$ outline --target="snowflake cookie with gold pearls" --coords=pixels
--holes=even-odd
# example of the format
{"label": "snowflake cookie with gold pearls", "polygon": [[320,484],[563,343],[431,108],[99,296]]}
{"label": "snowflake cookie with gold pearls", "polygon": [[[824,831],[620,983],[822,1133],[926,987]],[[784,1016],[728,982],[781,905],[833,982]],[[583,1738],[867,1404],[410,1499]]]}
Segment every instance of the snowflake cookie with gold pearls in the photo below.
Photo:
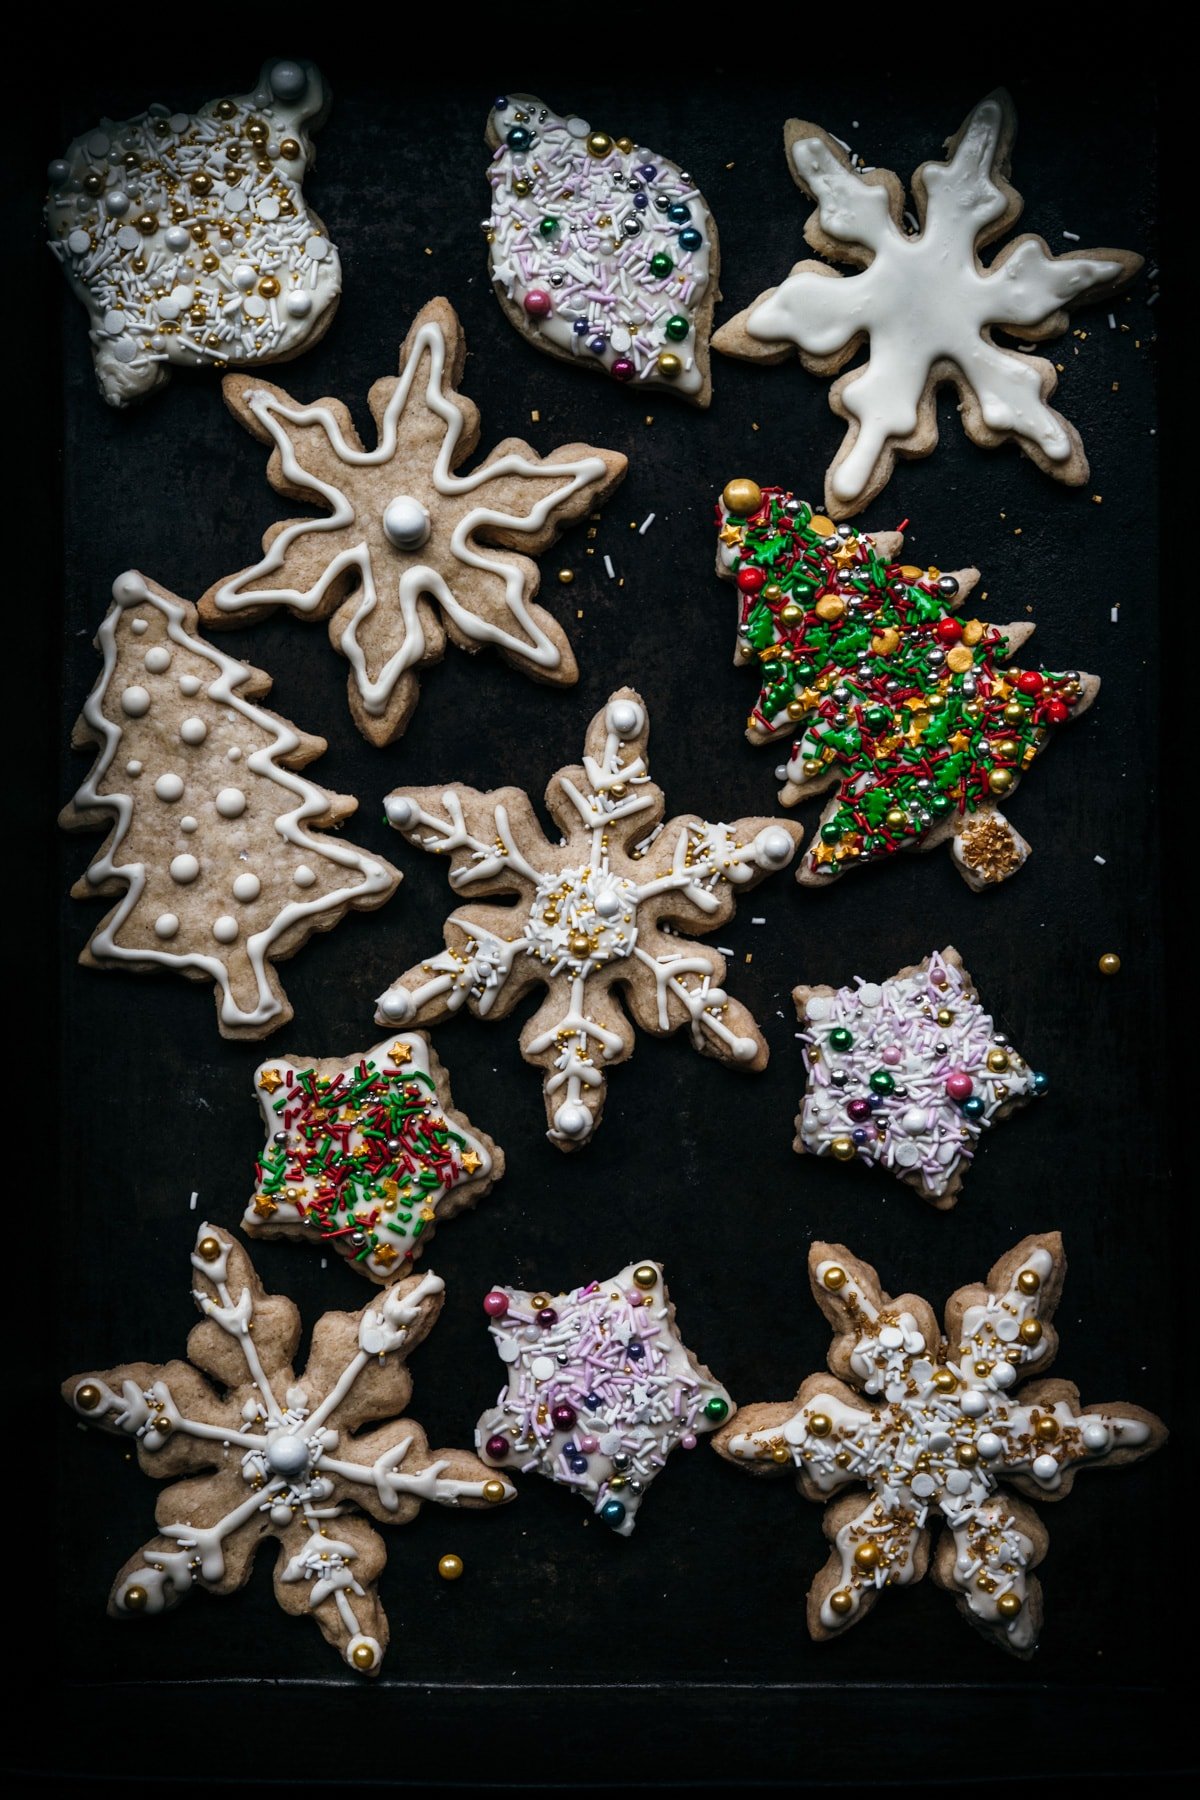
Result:
{"label": "snowflake cookie with gold pearls", "polygon": [[543,457],[520,438],[505,439],[470,474],[455,473],[480,440],[480,417],[474,402],[456,391],[465,367],[466,344],[457,315],[446,299],[436,298],[419,312],[400,351],[400,375],[375,381],[367,398],[378,436],[374,449],[364,449],[346,406],[336,398],[301,404],[281,389],[247,376],[228,376],[222,386],[229,409],[256,438],[272,447],[266,476],[278,493],[323,509],[323,515],[281,522],[267,530],[261,561],[214,585],[199,601],[200,615],[212,626],[253,623],[281,606],[303,620],[326,620],[333,647],[349,662],[348,699],[354,721],[367,740],[382,747],[402,735],[419,698],[419,672],[442,659],[447,638],[470,653],[489,647],[534,679],[565,686],[577,680],[577,666],[562,626],[533,600],[541,576],[532,558],[548,548],[565,527],[599,505],[624,477],[628,459],[618,453],[570,443]]}
{"label": "snowflake cookie with gold pearls", "polygon": [[843,988],[798,986],[794,991],[808,1085],[796,1123],[795,1150],[885,1168],[941,1210],[954,1206],[982,1132],[1047,1090],[1047,1077],[1032,1070],[985,1010],[955,948],[948,947],[878,984],[861,979]]}
{"label": "snowflake cookie with gold pearls", "polygon": [[63,1384],[62,1395],[81,1420],[135,1440],[142,1471],[175,1484],[160,1492],[155,1512],[160,1531],[120,1569],[107,1608],[115,1619],[156,1615],[176,1605],[198,1587],[225,1596],[246,1585],[257,1551],[271,1539],[277,1546],[274,1583],[277,1602],[289,1615],[310,1616],[352,1669],[371,1676],[379,1673],[390,1630],[376,1587],[387,1557],[384,1541],[364,1515],[393,1526],[412,1522],[423,1501],[481,1510],[516,1497],[513,1485],[464,1451],[431,1451],[421,1427],[403,1415],[413,1388],[405,1359],[433,1326],[442,1307],[444,1283],[432,1273],[393,1284],[357,1313],[327,1312],[314,1326],[307,1367],[298,1379],[291,1366],[302,1332],[299,1311],[288,1298],[266,1293],[246,1253],[223,1230],[202,1224],[190,1257],[201,1320],[188,1337],[188,1362],[134,1363],[73,1377]]}
{"label": "snowflake cookie with gold pearls", "polygon": [[[775,364],[798,350],[802,364],[813,373],[836,376],[868,341],[868,360],[840,377],[830,390],[829,407],[847,423],[846,435],[825,476],[825,508],[834,519],[854,515],[887,485],[897,457],[927,456],[937,444],[936,390],[949,383],[957,389],[963,426],[973,443],[992,448],[1010,439],[1045,472],[1070,486],[1084,483],[1090,471],[1078,430],[1048,404],[1058,382],[1054,364],[1027,353],[1026,344],[1061,335],[1069,325],[1068,307],[1114,294],[1136,276],[1143,258],[1124,249],[1074,250],[1054,256],[1042,238],[1029,233],[1008,243],[986,267],[979,256],[1019,219],[1023,202],[1008,180],[1016,117],[1010,97],[1000,89],[977,104],[946,148],[946,160],[921,164],[911,182],[917,226],[908,228],[903,183],[890,169],[863,169],[845,146],[819,126],[793,118],[785,124],[785,146],[791,177],[815,204],[803,235],[829,262],[804,261],[714,334],[716,348],[737,357]],[[1019,350],[994,343],[995,329],[1022,342]],[[850,263],[855,272],[845,277],[828,262]]]}
{"label": "snowflake cookie with gold pearls", "polygon": [[342,286],[338,253],[302,195],[302,182],[315,157],[310,136],[328,114],[329,94],[312,63],[275,60],[266,64],[252,93],[206,103],[194,116],[157,103],[135,118],[119,122],[106,119],[73,141],[64,157],[51,162],[45,213],[52,251],[87,312],[97,380],[104,399],[119,407],[144,397],[166,382],[173,366],[218,368],[291,359],[319,339],[332,321]]}
{"label": "snowflake cookie with gold pearls", "polygon": [[1166,1441],[1166,1428],[1153,1414],[1126,1402],[1082,1407],[1074,1384],[1043,1376],[1058,1347],[1052,1323],[1067,1267],[1058,1232],[1029,1236],[995,1264],[984,1283],[959,1289],[948,1302],[944,1335],[928,1302],[913,1295],[888,1298],[874,1269],[838,1245],[814,1243],[808,1256],[812,1291],[836,1334],[827,1359],[834,1376],[809,1375],[795,1401],[750,1405],[718,1435],[715,1447],[722,1456],[753,1474],[779,1474],[793,1468],[804,1497],[828,1504],[823,1524],[831,1555],[807,1595],[808,1626],[815,1640],[835,1636],[867,1614],[883,1591],[920,1580],[930,1563],[931,1528],[939,1514],[944,1526],[933,1555],[933,1580],[954,1594],[965,1618],[993,1643],[1023,1658],[1033,1654],[1042,1621],[1042,1590],[1032,1572],[1047,1552],[1049,1535],[1034,1508],[1006,1492],[1006,1485],[1047,1502],[1066,1498],[1080,1469],[1121,1466],[1143,1458]]}
{"label": "snowflake cookie with gold pearls", "polygon": [[718,287],[719,253],[716,223],[694,181],[672,161],[623,137],[614,138],[577,115],[560,116],[532,95],[498,97],[489,116],[486,139],[495,152],[487,174],[493,202],[485,227],[494,292],[511,324],[544,352],[636,388],[664,388],[704,408],[710,400],[709,336]]}
{"label": "snowflake cookie with gold pearls", "polygon": [[394,1034],[367,1052],[342,1058],[273,1057],[258,1067],[254,1079],[267,1137],[256,1167],[256,1186],[241,1226],[250,1236],[305,1238],[336,1250],[360,1272],[381,1283],[400,1277],[427,1249],[436,1225],[474,1204],[504,1171],[504,1152],[453,1107],[448,1074],[423,1032]]}
{"label": "snowflake cookie with gold pearls", "polygon": [[550,1141],[569,1151],[588,1141],[603,1111],[608,1069],[632,1055],[635,1025],[659,1037],[688,1026],[695,1048],[744,1071],[765,1068],[769,1049],[751,1014],[724,991],[724,957],[691,935],[715,931],[733,915],[737,896],[789,863],[803,834],[792,822],[762,817],[715,824],[686,814],[664,824],[665,798],[647,772],[648,714],[640,695],[625,687],[614,694],[588,726],[583,766],[558,770],[546,789],[546,807],[564,837],[558,845],[546,840],[526,793],[511,787],[483,793],[468,787],[397,789],[384,802],[389,821],[416,847],[448,858],[450,886],[465,896],[514,895],[515,906],[466,905],[449,915],[443,951],[404,972],[378,999],[377,1021],[385,1026],[431,1024],[466,1007],[481,1018],[502,1018],[535,986],[545,987],[543,1003],[521,1029],[521,1055],[542,1070]]}
{"label": "snowflake cookie with gold pearls", "polygon": [[675,1448],[695,1449],[699,1435],[716,1430],[736,1410],[728,1393],[682,1343],[659,1263],[627,1264],[613,1279],[555,1295],[497,1287],[485,1296],[484,1305],[497,1351],[510,1373],[496,1405],[481,1416],[476,1431],[476,1445],[491,1466],[543,1476],[575,1490],[619,1536],[630,1536],[646,1490]]}

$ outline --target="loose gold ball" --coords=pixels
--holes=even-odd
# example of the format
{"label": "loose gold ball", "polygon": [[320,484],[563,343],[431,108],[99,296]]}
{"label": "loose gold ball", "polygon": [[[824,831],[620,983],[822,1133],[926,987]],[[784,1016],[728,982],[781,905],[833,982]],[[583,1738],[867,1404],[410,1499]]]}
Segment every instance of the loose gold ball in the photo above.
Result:
{"label": "loose gold ball", "polygon": [[1021,1323],[1020,1330],[1020,1337],[1026,1345],[1036,1345],[1043,1337],[1043,1328],[1041,1322],[1035,1318],[1028,1318]]}
{"label": "loose gold ball", "polygon": [[357,1644],[351,1653],[351,1660],[354,1666],[361,1671],[365,1671],[374,1667],[376,1659],[374,1650],[369,1643],[364,1642]]}
{"label": "loose gold ball", "polygon": [[123,1598],[123,1604],[126,1610],[133,1611],[141,1611],[146,1608],[149,1596],[146,1589],[138,1585],[133,1585],[126,1589]]}
{"label": "loose gold ball", "polygon": [[1027,1295],[1032,1295],[1040,1289],[1041,1281],[1040,1277],[1036,1271],[1030,1268],[1024,1270],[1019,1274],[1017,1284],[1020,1291]]}
{"label": "loose gold ball", "polygon": [[259,280],[257,284],[258,293],[264,298],[268,299],[277,297],[281,290],[281,285],[277,277],[270,275],[264,275]]}
{"label": "loose gold ball", "polygon": [[683,366],[682,359],[673,352],[661,352],[657,358],[657,371],[664,379],[673,380],[677,379],[683,372]]}
{"label": "loose gold ball", "polygon": [[1040,1441],[1051,1442],[1057,1440],[1060,1434],[1060,1428],[1057,1420],[1051,1415],[1043,1415],[1038,1418],[1035,1427],[1035,1434]]}
{"label": "loose gold ball", "polygon": [[833,1265],[826,1269],[823,1276],[823,1284],[828,1290],[836,1292],[844,1286],[847,1279],[845,1270],[839,1266]]}
{"label": "loose gold ball", "polygon": [[652,1265],[647,1264],[638,1266],[634,1271],[633,1278],[635,1285],[643,1289],[649,1289],[656,1285],[658,1278],[658,1270]]}
{"label": "loose gold ball", "polygon": [[952,1392],[958,1385],[957,1378],[950,1369],[938,1369],[933,1376],[933,1385],[939,1392],[946,1393]]}
{"label": "loose gold ball", "polygon": [[996,1604],[998,1614],[1005,1619],[1015,1618],[1022,1611],[1022,1601],[1020,1596],[1010,1590],[999,1597]]}
{"label": "loose gold ball", "polygon": [[723,489],[722,498],[723,504],[727,512],[739,517],[746,517],[758,511],[762,503],[762,491],[758,484],[748,478],[736,478],[727,483]]}
{"label": "loose gold ball", "polygon": [[874,1540],[866,1540],[857,1546],[854,1553],[854,1561],[859,1570],[870,1571],[878,1567],[882,1559],[882,1553],[879,1545]]}
{"label": "loose gold ball", "polygon": [[1009,1055],[1003,1049],[993,1049],[987,1055],[987,1066],[993,1073],[1002,1073],[1009,1069],[1010,1063]]}
{"label": "loose gold ball", "polygon": [[210,273],[215,272],[221,262],[219,258],[213,251],[206,251],[201,260],[201,266],[204,271]]}
{"label": "loose gold ball", "polygon": [[613,148],[613,140],[609,135],[603,132],[593,132],[588,135],[586,142],[586,148],[589,155],[598,160],[608,156]]}
{"label": "loose gold ball", "polygon": [[959,1446],[956,1453],[956,1457],[959,1464],[964,1467],[972,1467],[978,1462],[978,1452],[975,1446],[969,1443],[964,1443]]}
{"label": "loose gold ball", "polygon": [[996,768],[991,771],[989,779],[991,789],[996,792],[1006,792],[1011,788],[1014,778],[1013,771],[1005,768]]}
{"label": "loose gold ball", "polygon": [[829,1604],[831,1611],[840,1616],[845,1616],[853,1610],[854,1604],[854,1597],[851,1590],[843,1588],[835,1591],[830,1595]]}
{"label": "loose gold ball", "polygon": [[461,1558],[455,1554],[446,1554],[440,1558],[437,1566],[439,1575],[444,1580],[450,1582],[458,1580],[462,1575],[464,1566]]}
{"label": "loose gold ball", "polygon": [[486,1481],[483,1485],[482,1492],[483,1499],[490,1503],[496,1503],[504,1500],[506,1496],[506,1488],[503,1482],[494,1479]]}
{"label": "loose gold ball", "polygon": [[840,1136],[832,1140],[830,1147],[831,1153],[835,1159],[845,1161],[853,1159],[856,1153],[853,1141],[849,1137]]}
{"label": "loose gold ball", "polygon": [[218,1259],[221,1254],[222,1246],[219,1239],[214,1236],[206,1236],[197,1244],[197,1252],[201,1259],[207,1262],[212,1262]]}
{"label": "loose gold ball", "polygon": [[558,581],[564,585],[570,585],[575,580],[575,571],[570,568],[563,568],[558,571]]}
{"label": "loose gold ball", "polygon": [[75,1391],[75,1404],[81,1410],[88,1412],[95,1410],[102,1400],[102,1393],[99,1387],[91,1383],[84,1383]]}
{"label": "loose gold ball", "polygon": [[1105,953],[1098,959],[1098,969],[1104,975],[1108,976],[1115,975],[1121,969],[1121,959],[1116,953]]}
{"label": "loose gold ball", "polygon": [[192,192],[199,196],[206,196],[211,192],[213,185],[213,179],[210,173],[203,169],[197,171],[190,177],[189,186]]}
{"label": "loose gold ball", "polygon": [[819,1438],[827,1437],[832,1430],[832,1421],[830,1417],[822,1413],[814,1413],[809,1419],[809,1429],[812,1435]]}
{"label": "loose gold ball", "polygon": [[279,149],[281,158],[291,161],[299,158],[301,154],[301,146],[295,139],[285,138],[280,142]]}
{"label": "loose gold ball", "polygon": [[134,222],[137,229],[143,236],[151,235],[158,230],[158,222],[156,216],[152,213],[147,212],[138,216]]}

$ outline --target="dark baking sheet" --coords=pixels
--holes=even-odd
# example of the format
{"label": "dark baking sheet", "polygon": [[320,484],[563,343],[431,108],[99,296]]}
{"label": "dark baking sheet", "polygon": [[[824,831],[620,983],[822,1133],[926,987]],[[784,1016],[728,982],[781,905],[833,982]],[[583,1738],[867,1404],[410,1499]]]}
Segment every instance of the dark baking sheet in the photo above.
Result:
{"label": "dark baking sheet", "polygon": [[[500,1380],[478,1301],[493,1280],[559,1289],[649,1255],[663,1259],[686,1339],[742,1401],[788,1396],[824,1360],[828,1337],[803,1273],[810,1238],[840,1239],[936,1306],[1031,1229],[1062,1228],[1070,1264],[1057,1369],[1086,1399],[1131,1398],[1181,1425],[1183,1309],[1166,1301],[1179,1261],[1170,1229],[1171,1076],[1162,925],[1153,276],[1144,273],[1127,299],[1080,313],[1050,353],[1094,467],[1087,489],[1062,490],[1015,452],[972,448],[944,396],[939,452],[900,469],[860,523],[883,529],[907,517],[916,560],[980,565],[991,618],[1038,620],[1033,655],[1104,677],[1098,704],[1045,755],[1010,810],[1035,855],[998,893],[972,896],[941,852],[805,893],[775,877],[719,936],[735,949],[729,986],[756,1011],[773,1049],[765,1075],[742,1079],[676,1040],[639,1040],[590,1149],[568,1159],[545,1141],[538,1075],[519,1060],[516,1025],[459,1020],[436,1031],[459,1104],[506,1146],[509,1174],[475,1213],[443,1228],[426,1260],[449,1284],[442,1322],[414,1358],[414,1412],[436,1442],[465,1444]],[[58,1512],[19,1578],[57,1591],[53,1655],[33,1665],[64,1729],[9,1751],[19,1767],[96,1775],[553,1781],[950,1779],[1027,1778],[1175,1768],[1185,1759],[1163,1621],[1189,1599],[1179,1445],[1116,1478],[1083,1479],[1050,1524],[1043,1645],[1029,1665],[1009,1660],[970,1633],[933,1583],[890,1596],[843,1641],[810,1643],[802,1598],[824,1555],[819,1511],[781,1482],[748,1482],[707,1451],[673,1459],[626,1543],[558,1488],[528,1477],[516,1505],[488,1518],[431,1508],[389,1539],[381,1590],[393,1631],[383,1678],[367,1686],[272,1601],[268,1552],[240,1597],[197,1596],[154,1624],[118,1626],[103,1613],[112,1573],[151,1531],[155,1489],[114,1440],[81,1431],[53,1396],[57,1379],[82,1368],[181,1354],[193,1319],[188,1254],[198,1215],[236,1225],[260,1138],[249,1078],[260,1051],[218,1038],[209,988],[75,967],[99,909],[65,897],[98,841],[50,836],[43,920],[61,948],[61,1087],[41,1152],[62,1154],[63,1254],[39,1265],[59,1294],[35,1436],[57,1467]],[[907,177],[998,78],[1009,79],[1021,120],[1014,168],[1029,230],[1139,248],[1154,270],[1153,90],[1120,72],[1075,81],[1060,67],[938,70],[824,51],[790,65],[750,41],[713,48],[725,66],[689,76],[648,56],[463,67],[455,83],[310,44],[336,96],[308,193],[342,251],[346,289],[333,330],[280,378],[298,397],[342,396],[358,419],[419,305],[444,292],[463,318],[484,446],[518,432],[544,451],[578,437],[627,451],[631,467],[587,556],[583,526],[543,559],[544,596],[569,628],[582,671],[577,690],[547,691],[488,656],[447,654],[401,743],[379,753],[356,734],[326,631],[282,617],[218,641],[274,676],[273,706],[330,741],[315,778],[361,801],[350,835],[403,867],[404,885],[382,913],[350,918],[283,969],[296,1020],[269,1042],[281,1051],[344,1053],[374,1041],[372,999],[390,977],[436,946],[451,899],[439,862],[409,851],[382,820],[381,795],[400,781],[516,782],[538,795],[613,687],[632,681],[650,703],[652,767],[672,810],[728,817],[773,810],[775,753],[742,740],[753,677],[731,667],[735,599],[713,576],[713,495],[737,473],[816,496],[840,433],[821,379],[714,358],[715,402],[707,414],[573,373],[518,341],[487,290],[483,123],[506,82],[675,156],[697,179],[719,221],[726,317],[802,255],[805,206],[783,165],[782,119],[806,114]],[[183,106],[252,83],[260,58],[240,29],[229,49],[79,58],[26,128],[16,216],[49,373],[32,429],[54,550],[40,561],[48,671],[62,661],[61,719],[43,673],[25,741],[60,761],[36,831],[89,767],[64,744],[98,666],[91,643],[117,572],[133,565],[189,598],[257,554],[261,530],[284,512],[265,481],[265,453],[225,414],[216,380],[179,375],[144,407],[117,415],[96,396],[82,315],[36,240],[40,166],[102,111],[120,119],[158,97]],[[800,1069],[790,986],[885,974],[953,942],[1016,1043],[1051,1076],[1050,1097],[988,1139],[956,1211],[942,1216],[889,1179],[791,1154]],[[367,1299],[367,1285],[304,1245],[257,1247],[261,1276],[314,1317]],[[451,1548],[466,1560],[464,1580],[442,1584],[435,1563]],[[1115,948],[1120,978],[1099,978],[1096,957]]]}

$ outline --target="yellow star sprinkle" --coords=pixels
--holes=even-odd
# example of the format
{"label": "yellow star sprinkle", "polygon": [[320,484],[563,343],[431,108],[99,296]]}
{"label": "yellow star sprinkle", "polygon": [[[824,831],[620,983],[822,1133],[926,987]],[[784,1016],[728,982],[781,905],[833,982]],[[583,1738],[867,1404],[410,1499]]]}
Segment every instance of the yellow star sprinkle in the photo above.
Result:
{"label": "yellow star sprinkle", "polygon": [[269,1093],[274,1093],[283,1083],[283,1078],[278,1069],[272,1068],[263,1071],[258,1083],[259,1087]]}
{"label": "yellow star sprinkle", "polygon": [[482,1165],[482,1158],[473,1150],[469,1150],[461,1157],[461,1165],[465,1173],[472,1175],[477,1172]]}
{"label": "yellow star sprinkle", "polygon": [[260,1194],[255,1197],[253,1204],[255,1213],[259,1218],[266,1219],[272,1217],[278,1210],[278,1204],[274,1198],[265,1194]]}
{"label": "yellow star sprinkle", "polygon": [[385,1243],[377,1246],[372,1253],[373,1259],[385,1268],[390,1267],[398,1258],[399,1252],[392,1246]]}
{"label": "yellow star sprinkle", "polygon": [[408,1064],[412,1058],[412,1049],[409,1044],[401,1040],[397,1040],[392,1046],[388,1053],[390,1060],[400,1066]]}

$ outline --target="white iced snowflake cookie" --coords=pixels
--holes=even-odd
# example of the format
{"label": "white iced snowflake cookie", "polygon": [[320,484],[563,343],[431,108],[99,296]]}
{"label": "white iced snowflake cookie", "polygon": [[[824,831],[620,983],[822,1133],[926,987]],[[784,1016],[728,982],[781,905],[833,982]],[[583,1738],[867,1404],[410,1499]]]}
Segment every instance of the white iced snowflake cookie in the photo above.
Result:
{"label": "white iced snowflake cookie", "polygon": [[97,380],[107,403],[122,407],[166,383],[172,366],[221,368],[291,359],[320,338],[332,321],[342,286],[338,254],[301,192],[314,156],[311,136],[328,113],[329,97],[318,70],[309,62],[267,62],[252,93],[210,101],[193,116],[156,104],[133,120],[103,121],[73,141],[64,157],[51,162],[45,215],[51,249],[87,312]]}
{"label": "white iced snowflake cookie", "polygon": [[378,1675],[390,1633],[376,1584],[386,1561],[385,1543],[367,1519],[398,1526],[412,1522],[424,1500],[457,1508],[486,1507],[515,1498],[514,1486],[465,1451],[431,1451],[420,1425],[403,1416],[413,1389],[405,1359],[433,1327],[443,1304],[444,1282],[432,1273],[392,1284],[356,1313],[328,1312],[315,1323],[305,1372],[297,1379],[292,1364],[301,1336],[300,1312],[288,1298],[266,1293],[246,1252],[219,1228],[203,1224],[191,1254],[194,1298],[203,1318],[188,1337],[188,1362],[138,1363],[71,1377],[61,1391],[80,1420],[134,1440],[143,1472],[175,1483],[161,1491],[155,1511],[160,1531],[126,1562],[112,1586],[108,1609],[113,1618],[151,1617],[173,1607],[197,1588],[228,1596],[245,1585],[260,1547],[275,1542],[275,1599],[292,1616],[310,1616],[352,1670]]}
{"label": "white iced snowflake cookie", "polygon": [[270,692],[271,678],[215,649],[198,634],[195,608],[132,570],[113,583],[113,605],[97,636],[104,667],[76,725],[72,745],[99,750],[93,768],[59,818],[66,829],[108,829],[103,847],[71,892],[79,899],[121,896],[95,930],[79,959],[86,965],[147,971],[164,969],[214,983],[220,1032],[227,1037],[263,1038],[293,1016],[275,964],[294,953],[313,932],[330,929],[349,910],[373,909],[388,899],[401,878],[395,868],[327,831],[355,812],[357,801],[322,789],[297,771],[325,751],[326,744],[253,702]]}
{"label": "white iced snowflake cookie", "polygon": [[988,1640],[1023,1658],[1035,1650],[1042,1619],[1042,1592],[1033,1570],[1047,1553],[1048,1533],[1033,1508],[1005,1492],[1005,1483],[1038,1500],[1066,1498],[1079,1469],[1123,1465],[1143,1458],[1165,1442],[1167,1430],[1154,1414],[1124,1402],[1082,1407],[1074,1384],[1044,1377],[1058,1346],[1052,1320],[1067,1266],[1058,1232],[1029,1236],[995,1264],[984,1283],[959,1289],[947,1304],[944,1335],[928,1302],[912,1295],[888,1298],[874,1269],[839,1245],[814,1243],[808,1256],[811,1289],[836,1334],[827,1360],[835,1378],[816,1373],[805,1380],[795,1401],[750,1405],[719,1433],[715,1447],[724,1458],[753,1474],[796,1472],[803,1496],[828,1505],[823,1523],[831,1554],[807,1595],[808,1630],[818,1640],[835,1636],[866,1615],[883,1591],[920,1580],[930,1563],[931,1530],[940,1514],[944,1527],[933,1555],[934,1581],[956,1595],[960,1611]]}
{"label": "white iced snowflake cookie", "polygon": [[784,131],[789,170],[800,189],[817,203],[803,230],[808,243],[825,257],[852,265],[858,272],[846,278],[823,262],[799,262],[779,287],[768,290],[714,334],[714,345],[726,354],[767,362],[779,362],[798,349],[804,366],[816,374],[835,375],[868,340],[868,361],[834,382],[829,405],[849,428],[825,480],[826,511],[835,519],[857,514],[888,483],[896,456],[926,456],[937,444],[936,390],[944,382],[957,387],[964,429],[975,443],[991,448],[1011,437],[1043,470],[1071,486],[1086,481],[1089,467],[1077,430],[1047,403],[1058,382],[1051,362],[993,342],[995,328],[1026,341],[1051,338],[1068,328],[1067,306],[1108,296],[1134,278],[1144,259],[1123,249],[1077,250],[1053,257],[1042,238],[1028,233],[1009,244],[985,267],[979,253],[1008,230],[1022,212],[1022,199],[1007,179],[1017,120],[1009,95],[999,90],[979,103],[947,146],[946,161],[923,163],[911,180],[918,230],[905,224],[903,184],[890,169],[859,170],[847,149],[820,126],[790,119]]}
{"label": "white iced snowflake cookie", "polygon": [[[447,858],[450,885],[469,900],[445,921],[445,949],[402,974],[379,998],[376,1020],[383,1025],[423,1025],[448,1017],[465,1006],[481,1018],[503,1018],[532,987],[545,988],[542,1006],[520,1031],[523,1058],[542,1069],[549,1138],[565,1151],[587,1143],[603,1112],[608,1069],[633,1054],[633,1025],[660,1037],[688,1026],[695,1048],[743,1070],[760,1071],[767,1063],[768,1047],[750,1013],[724,991],[725,959],[691,934],[714,932],[733,915],[737,896],[789,864],[804,833],[788,819],[752,818],[724,825],[684,815],[664,824],[665,796],[648,776],[648,713],[640,696],[628,688],[617,691],[588,727],[583,766],[560,769],[547,786],[546,805],[564,840],[547,842],[524,791],[508,787],[486,793],[459,787],[396,790],[384,801],[389,821],[416,847]],[[513,907],[477,904],[474,896],[514,895]]]}
{"label": "white iced snowflake cookie", "polygon": [[497,1352],[510,1371],[496,1405],[480,1416],[475,1445],[490,1465],[511,1472],[534,1472],[576,1490],[619,1536],[631,1535],[645,1491],[676,1447],[695,1448],[699,1434],[715,1431],[736,1410],[728,1393],[682,1343],[659,1263],[628,1264],[615,1278],[556,1295],[494,1287],[483,1300]]}
{"label": "white iced snowflake cookie", "polygon": [[798,986],[794,991],[808,1084],[796,1123],[795,1150],[885,1168],[942,1210],[954,1206],[982,1132],[1046,1090],[1046,1077],[1030,1068],[984,1009],[956,950],[949,946],[879,984],[861,979],[844,988]]}
{"label": "white iced snowflake cookie", "polygon": [[719,249],[715,222],[694,182],[676,164],[626,138],[614,139],[574,114],[562,118],[534,96],[520,94],[497,99],[489,117],[486,139],[495,152],[488,171],[493,206],[485,226],[493,286],[507,318],[525,337],[549,354],[605,374],[634,388],[664,388],[704,408],[710,403],[709,336],[718,287]]}

